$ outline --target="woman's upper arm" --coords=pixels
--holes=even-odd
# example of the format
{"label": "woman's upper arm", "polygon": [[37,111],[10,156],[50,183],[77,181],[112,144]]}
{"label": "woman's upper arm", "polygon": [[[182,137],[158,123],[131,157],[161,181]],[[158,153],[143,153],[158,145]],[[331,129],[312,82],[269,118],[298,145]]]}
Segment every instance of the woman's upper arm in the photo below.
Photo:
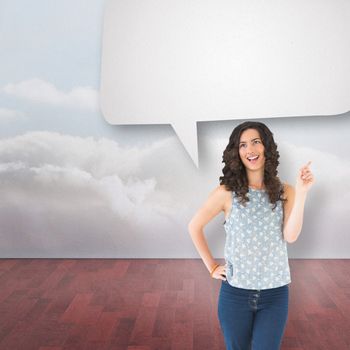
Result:
{"label": "woman's upper arm", "polygon": [[197,211],[189,223],[188,227],[202,228],[211,220],[222,211],[224,210],[225,202],[229,193],[224,187],[224,185],[219,185],[211,192],[208,197],[204,203]]}
{"label": "woman's upper arm", "polygon": [[283,227],[285,227],[293,207],[295,195],[295,190],[293,186],[288,184],[289,183],[285,183],[284,191],[285,197],[286,199],[287,197],[287,201],[283,202],[283,207],[284,205],[283,211],[284,209],[284,214]]}

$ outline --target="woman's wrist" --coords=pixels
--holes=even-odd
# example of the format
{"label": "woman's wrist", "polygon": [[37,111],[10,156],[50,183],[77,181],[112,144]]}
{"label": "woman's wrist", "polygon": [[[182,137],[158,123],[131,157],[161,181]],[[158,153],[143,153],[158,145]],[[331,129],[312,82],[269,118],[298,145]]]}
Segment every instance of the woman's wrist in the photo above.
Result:
{"label": "woman's wrist", "polygon": [[210,276],[212,277],[214,276],[212,276],[214,272],[219,265],[220,264],[215,264],[211,270],[210,272]]}

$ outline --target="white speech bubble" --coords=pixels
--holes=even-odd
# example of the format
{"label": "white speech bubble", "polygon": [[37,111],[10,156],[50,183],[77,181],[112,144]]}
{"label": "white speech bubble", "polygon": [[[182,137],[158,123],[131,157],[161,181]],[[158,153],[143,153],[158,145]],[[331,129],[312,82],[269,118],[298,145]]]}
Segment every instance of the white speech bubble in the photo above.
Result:
{"label": "white speech bubble", "polygon": [[197,134],[196,121],[282,117],[340,114],[349,111],[350,53],[349,37],[350,29],[350,1],[331,0],[287,1],[273,0],[267,1],[195,0],[108,0],[105,7],[101,72],[101,109],[106,120],[111,124],[160,124],[171,123],[181,141],[198,167]]}

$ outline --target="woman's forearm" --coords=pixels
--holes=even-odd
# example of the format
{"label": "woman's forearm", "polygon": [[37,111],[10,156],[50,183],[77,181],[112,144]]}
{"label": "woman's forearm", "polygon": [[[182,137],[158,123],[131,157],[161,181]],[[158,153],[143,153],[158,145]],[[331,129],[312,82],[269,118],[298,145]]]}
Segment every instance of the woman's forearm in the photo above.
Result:
{"label": "woman's forearm", "polygon": [[188,228],[192,240],[198,252],[209,272],[211,272],[212,268],[214,267],[216,263],[210,252],[207,242],[204,235],[203,229],[194,228],[190,226]]}
{"label": "woman's forearm", "polygon": [[301,231],[303,223],[303,218],[305,202],[307,194],[306,192],[298,192],[298,190],[295,194],[294,204],[287,222],[284,228],[283,232],[284,238],[287,242],[292,243],[296,241]]}

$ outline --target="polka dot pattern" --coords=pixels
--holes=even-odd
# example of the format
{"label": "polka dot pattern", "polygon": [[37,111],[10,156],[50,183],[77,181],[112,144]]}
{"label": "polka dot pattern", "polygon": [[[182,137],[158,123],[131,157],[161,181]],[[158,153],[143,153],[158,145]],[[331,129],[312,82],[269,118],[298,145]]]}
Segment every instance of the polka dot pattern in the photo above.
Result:
{"label": "polka dot pattern", "polygon": [[248,289],[266,289],[279,287],[291,282],[290,270],[288,260],[287,243],[283,238],[283,211],[282,202],[278,200],[276,208],[272,211],[273,205],[269,201],[268,195],[266,191],[249,188],[248,196],[250,200],[245,206],[239,203],[233,191],[232,194],[232,206],[230,214],[223,224],[226,232],[226,239],[224,252],[225,260],[227,264],[226,275],[228,283],[236,287]]}

